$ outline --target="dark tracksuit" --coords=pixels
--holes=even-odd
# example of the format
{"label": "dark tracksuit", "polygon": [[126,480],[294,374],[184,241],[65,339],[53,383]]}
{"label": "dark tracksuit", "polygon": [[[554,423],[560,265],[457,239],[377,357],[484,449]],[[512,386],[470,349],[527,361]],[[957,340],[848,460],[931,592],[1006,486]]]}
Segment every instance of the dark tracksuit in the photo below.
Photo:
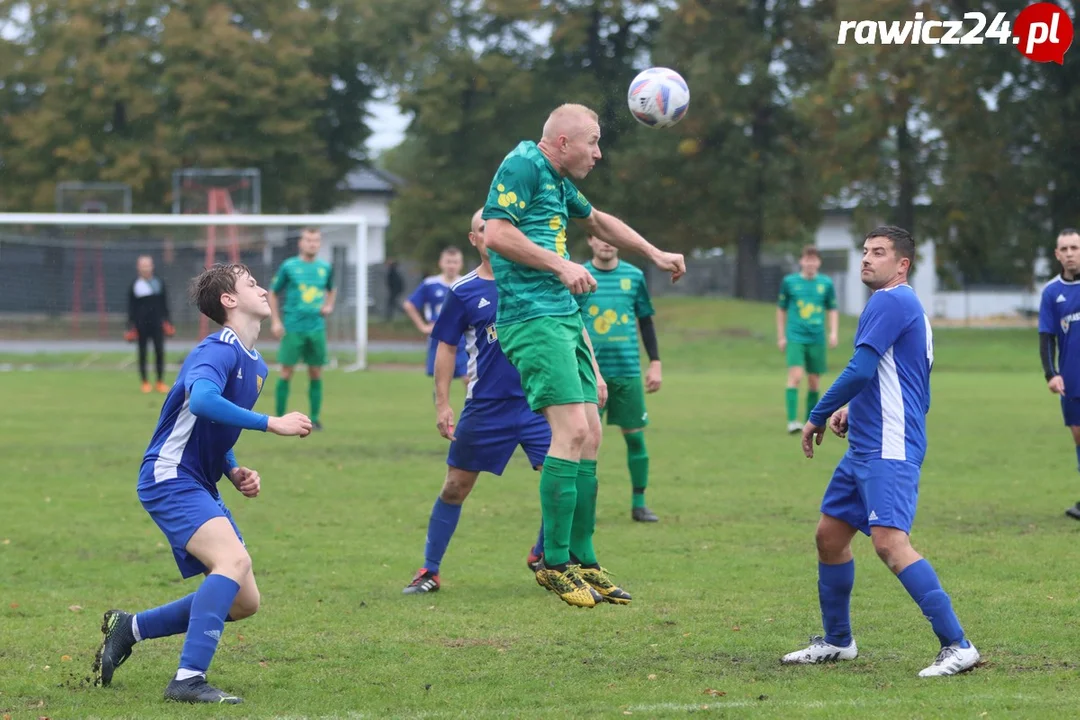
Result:
{"label": "dark tracksuit", "polygon": [[162,381],[164,373],[164,323],[169,321],[169,317],[166,288],[162,280],[155,276],[148,280],[140,277],[134,281],[129,289],[128,306],[128,326],[137,332],[139,368],[143,381],[147,381],[147,347],[149,342],[153,343],[155,352],[157,379]]}

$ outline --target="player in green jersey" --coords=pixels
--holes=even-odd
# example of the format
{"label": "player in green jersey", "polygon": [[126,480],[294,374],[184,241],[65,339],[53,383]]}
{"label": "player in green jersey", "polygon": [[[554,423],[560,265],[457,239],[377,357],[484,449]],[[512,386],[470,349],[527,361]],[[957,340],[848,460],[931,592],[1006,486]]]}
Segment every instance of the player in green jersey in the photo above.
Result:
{"label": "player in green jersey", "polygon": [[321,430],[320,414],[322,402],[322,368],[327,362],[327,343],[324,319],[332,313],[336,296],[333,280],[333,270],[330,264],[317,258],[321,245],[321,234],[318,228],[309,227],[304,229],[298,242],[299,254],[283,262],[273,279],[268,298],[272,312],[272,333],[281,340],[278,358],[282,371],[276,389],[277,416],[281,416],[285,413],[294,366],[301,360],[308,366],[309,380],[310,418],[315,429]]}
{"label": "player in green jersey", "polygon": [[[645,505],[645,490],[648,484],[649,458],[645,447],[644,432],[648,419],[644,394],[658,391],[662,381],[661,367],[653,319],[654,311],[643,272],[635,266],[619,259],[617,248],[595,237],[588,238],[594,256],[585,266],[597,281],[597,289],[584,306],[584,322],[590,335],[599,368],[608,385],[608,400],[600,415],[607,413],[608,424],[621,427],[627,447],[627,459],[632,487],[632,520],[655,523],[659,518]],[[649,361],[643,386],[638,338],[638,327]]]}
{"label": "player in green jersey", "polygon": [[547,117],[540,142],[523,141],[504,158],[492,181],[483,214],[487,244],[500,301],[497,318],[500,344],[509,361],[518,369],[528,403],[534,411],[543,412],[552,430],[552,441],[541,472],[540,491],[544,529],[544,556],[536,572],[536,580],[571,605],[592,607],[611,584],[598,563],[593,543],[597,489],[596,459],[602,433],[598,408],[597,380],[576,295],[595,291],[596,281],[586,268],[570,261],[566,248],[568,219],[573,218],[589,233],[619,248],[636,251],[677,279],[686,272],[683,256],[660,251],[619,219],[594,209],[570,179],[582,180],[600,159],[600,130],[597,113],[581,105],[562,105]]}
{"label": "player in green jersey", "polygon": [[806,420],[818,401],[820,375],[826,371],[826,350],[825,317],[827,312],[829,326],[828,347],[835,348],[838,343],[838,313],[834,286],[830,278],[818,273],[821,263],[820,255],[816,247],[808,245],[803,249],[800,259],[800,272],[784,277],[780,288],[776,318],[778,347],[785,353],[788,371],[786,397],[787,429],[789,433],[801,432],[803,425],[797,419],[798,389],[805,369],[807,380]]}

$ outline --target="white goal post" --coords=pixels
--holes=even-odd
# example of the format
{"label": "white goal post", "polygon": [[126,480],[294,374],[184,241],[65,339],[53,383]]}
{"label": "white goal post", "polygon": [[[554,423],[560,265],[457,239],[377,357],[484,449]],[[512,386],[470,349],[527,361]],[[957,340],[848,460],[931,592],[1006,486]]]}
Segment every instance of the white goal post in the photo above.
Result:
{"label": "white goal post", "polygon": [[[21,242],[23,247],[33,247],[39,239],[42,246],[60,242],[87,242],[41,237],[41,228],[55,228],[53,235],[73,232],[73,228],[103,228],[115,231],[155,227],[160,229],[185,228],[190,241],[188,245],[213,249],[214,240],[207,241],[206,237],[216,237],[222,228],[291,228],[297,237],[301,228],[310,226],[324,229],[324,248],[326,229],[331,228],[338,230],[338,248],[350,240],[355,271],[355,323],[356,369],[365,369],[367,365],[368,339],[368,304],[369,294],[368,271],[370,220],[364,215],[320,215],[164,214],[50,213],[0,213],[0,282],[10,282],[4,262],[6,242]],[[216,254],[229,253],[229,240],[216,239]],[[123,240],[108,241],[108,248],[124,247]],[[269,289],[270,278],[258,277],[260,284]],[[197,229],[206,227],[205,238]],[[335,273],[340,279],[342,270],[335,269]],[[268,243],[262,250],[269,253]],[[134,265],[130,265],[133,278]],[[295,240],[292,247],[295,253]]]}

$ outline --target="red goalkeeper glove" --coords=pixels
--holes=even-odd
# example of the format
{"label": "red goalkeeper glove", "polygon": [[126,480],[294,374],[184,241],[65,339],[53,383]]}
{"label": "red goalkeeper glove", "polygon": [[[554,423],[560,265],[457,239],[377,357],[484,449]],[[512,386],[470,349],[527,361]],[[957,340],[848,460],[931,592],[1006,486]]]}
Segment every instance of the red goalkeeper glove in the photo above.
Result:
{"label": "red goalkeeper glove", "polygon": [[135,329],[127,329],[124,334],[124,340],[128,342],[134,342],[137,338],[137,333]]}
{"label": "red goalkeeper glove", "polygon": [[168,321],[164,321],[162,326],[164,333],[167,337],[171,337],[175,335],[175,327]]}

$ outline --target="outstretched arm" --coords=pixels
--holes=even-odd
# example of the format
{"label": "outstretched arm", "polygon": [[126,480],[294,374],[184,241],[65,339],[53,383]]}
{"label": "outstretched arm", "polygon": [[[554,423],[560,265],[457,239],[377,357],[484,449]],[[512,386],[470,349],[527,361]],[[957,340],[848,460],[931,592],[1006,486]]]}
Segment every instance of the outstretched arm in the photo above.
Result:
{"label": "outstretched arm", "polygon": [[543,248],[530,240],[509,220],[493,218],[486,221],[485,230],[485,244],[500,255],[511,261],[536,269],[557,273],[568,262],[553,251]]}
{"label": "outstretched arm", "polygon": [[222,389],[213,381],[202,377],[195,381],[190,390],[189,403],[189,411],[198,418],[205,419],[225,425],[246,429],[264,431],[268,430],[269,416],[244,409],[222,397]]}
{"label": "outstretched arm", "polygon": [[686,272],[685,263],[682,255],[664,252],[655,247],[623,221],[612,215],[593,208],[591,213],[586,218],[574,218],[577,222],[585,228],[588,233],[618,248],[635,252],[645,257],[662,269],[672,272],[672,282],[676,281]]}

